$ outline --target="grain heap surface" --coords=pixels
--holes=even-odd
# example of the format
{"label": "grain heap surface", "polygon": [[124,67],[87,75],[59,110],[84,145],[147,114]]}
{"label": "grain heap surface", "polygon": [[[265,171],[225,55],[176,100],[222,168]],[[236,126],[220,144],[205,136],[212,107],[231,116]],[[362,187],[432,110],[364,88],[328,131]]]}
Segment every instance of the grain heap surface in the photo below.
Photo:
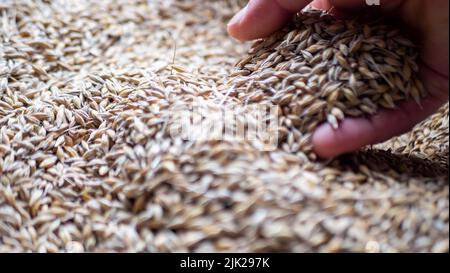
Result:
{"label": "grain heap surface", "polygon": [[[166,0],[136,1],[36,1],[16,0],[0,2],[0,251],[84,252],[103,251],[141,252],[206,251],[372,251],[422,251],[447,252],[449,247],[448,126],[448,105],[410,133],[377,146],[327,162],[312,161],[306,154],[307,147],[288,148],[284,146],[268,151],[260,149],[259,142],[242,139],[186,141],[183,136],[169,132],[177,109],[201,107],[205,119],[225,107],[255,103],[261,97],[260,103],[280,105],[277,95],[268,98],[266,92],[253,86],[243,93],[235,81],[239,77],[233,65],[246,54],[247,46],[233,42],[225,33],[225,24],[243,1],[188,1]],[[352,106],[349,116],[355,111],[370,112],[407,97],[420,98],[422,91],[414,92],[395,77],[401,69],[385,74],[378,72],[368,64],[369,71],[357,71],[356,83],[364,84],[360,78],[366,74],[371,91],[390,83],[399,88],[383,97],[372,91],[362,94],[352,88],[352,74],[345,76],[342,85],[351,89],[344,97],[351,103],[354,95],[367,107]],[[332,123],[339,104],[320,115]],[[401,60],[414,57],[406,44]],[[385,57],[383,62],[396,67],[395,57],[389,63]],[[325,80],[332,94],[335,87]],[[310,57],[307,52],[302,52],[304,60]],[[380,79],[381,73],[390,79]],[[377,102],[374,106],[367,99]]]}

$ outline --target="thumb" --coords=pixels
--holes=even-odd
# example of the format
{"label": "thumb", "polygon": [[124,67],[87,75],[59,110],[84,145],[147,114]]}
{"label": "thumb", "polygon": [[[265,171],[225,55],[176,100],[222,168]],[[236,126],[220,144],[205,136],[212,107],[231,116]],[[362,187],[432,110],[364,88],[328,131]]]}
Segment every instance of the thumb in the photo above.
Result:
{"label": "thumb", "polygon": [[311,0],[250,0],[247,6],[233,17],[227,27],[229,34],[235,38],[241,40],[250,40],[265,37],[271,34],[282,27],[285,24],[292,18],[292,14],[299,11],[311,2]]}

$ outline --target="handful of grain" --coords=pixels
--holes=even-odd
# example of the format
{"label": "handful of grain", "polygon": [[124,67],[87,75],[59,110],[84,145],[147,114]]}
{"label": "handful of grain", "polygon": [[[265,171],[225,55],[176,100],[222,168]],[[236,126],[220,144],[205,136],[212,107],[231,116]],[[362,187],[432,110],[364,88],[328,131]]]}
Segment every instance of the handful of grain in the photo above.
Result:
{"label": "handful of grain", "polygon": [[381,108],[391,109],[396,107],[397,102],[412,98],[419,103],[425,92],[422,84],[418,78],[417,52],[413,43],[402,36],[400,30],[392,26],[376,21],[361,23],[355,20],[340,20],[322,11],[310,9],[297,15],[291,24],[281,31],[266,39],[258,40],[252,47],[247,57],[238,62],[237,69],[233,74],[230,84],[236,87],[236,96],[247,103],[268,103],[280,106],[280,138],[284,150],[291,152],[311,152],[310,135],[320,123],[327,121],[336,129],[345,116],[354,117],[375,114]]}

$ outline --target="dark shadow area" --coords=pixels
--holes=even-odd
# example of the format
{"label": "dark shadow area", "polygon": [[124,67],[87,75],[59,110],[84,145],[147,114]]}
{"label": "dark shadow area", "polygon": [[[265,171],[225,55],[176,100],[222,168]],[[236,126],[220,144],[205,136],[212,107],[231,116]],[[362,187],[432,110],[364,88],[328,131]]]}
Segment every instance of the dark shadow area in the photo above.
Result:
{"label": "dark shadow area", "polygon": [[[404,154],[395,154],[390,151],[373,149],[366,150],[351,154],[344,155],[335,160],[335,161],[339,162],[342,167],[355,171],[360,171],[358,166],[363,165],[367,166],[370,171],[382,173],[388,175],[393,171],[397,172],[399,174],[406,175],[412,178],[429,178],[447,176],[449,175],[448,164],[448,157],[446,165],[438,161],[434,161],[412,155]],[[331,162],[330,165],[334,166],[336,162]]]}

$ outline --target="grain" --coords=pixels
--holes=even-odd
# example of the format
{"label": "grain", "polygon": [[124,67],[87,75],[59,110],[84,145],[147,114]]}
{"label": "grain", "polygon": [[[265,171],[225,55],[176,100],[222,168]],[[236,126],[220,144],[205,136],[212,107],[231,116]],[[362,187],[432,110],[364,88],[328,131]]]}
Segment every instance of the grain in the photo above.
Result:
{"label": "grain", "polygon": [[[417,80],[414,44],[399,35],[398,31],[372,25],[355,28],[315,13],[296,27],[257,42],[247,55],[249,44],[238,44],[228,37],[224,29],[227,22],[245,1],[114,0],[90,1],[19,1],[2,2],[0,9],[0,252],[247,252],[273,251],[278,252],[448,252],[449,217],[448,154],[448,104],[409,133],[382,144],[325,162],[311,160],[308,134],[324,120],[336,127],[344,117],[361,115],[390,107],[407,98],[420,99],[426,94]],[[225,139],[201,128],[201,120],[214,125],[223,122],[222,114],[229,113],[241,130],[262,124],[255,117],[261,106],[276,110],[278,125],[269,131],[280,140],[273,149],[266,149],[265,139],[228,135]],[[189,131],[177,130],[184,125],[182,115],[195,109]],[[199,135],[195,140],[188,137],[193,131]]]}
{"label": "grain", "polygon": [[[376,114],[380,108],[394,108],[399,101],[413,98],[418,104],[425,93],[422,85],[418,79],[418,70],[415,60],[418,54],[415,45],[401,36],[393,26],[382,24],[379,20],[364,22],[353,20],[339,20],[324,12],[309,8],[296,16],[291,24],[269,38],[257,41],[249,51],[249,55],[239,62],[230,84],[239,82],[236,96],[243,100],[253,102],[252,98],[257,91],[258,103],[265,101],[281,106],[283,116],[291,117],[293,113],[298,114],[297,108],[301,109],[302,121],[295,124],[288,118],[284,119],[282,125],[290,132],[293,126],[301,131],[301,137],[309,136],[320,122],[326,121],[335,129],[339,129],[339,123],[345,115],[353,117]],[[287,152],[293,152],[291,145],[286,146]],[[293,142],[298,142],[300,138],[295,138]],[[312,98],[308,100],[301,100],[306,97]]]}

